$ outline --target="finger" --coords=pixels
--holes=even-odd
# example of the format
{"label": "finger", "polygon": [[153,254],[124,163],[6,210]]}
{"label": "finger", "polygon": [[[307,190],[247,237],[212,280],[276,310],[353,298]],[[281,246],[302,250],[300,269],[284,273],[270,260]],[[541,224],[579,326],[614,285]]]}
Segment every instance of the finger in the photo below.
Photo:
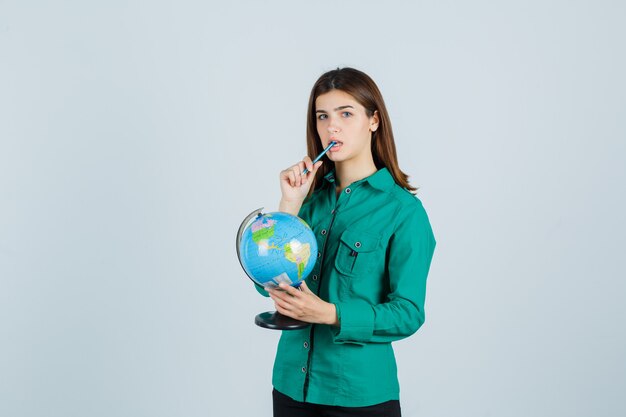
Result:
{"label": "finger", "polygon": [[283,291],[277,288],[272,288],[268,290],[267,290],[271,298],[272,297],[277,297],[281,295]]}
{"label": "finger", "polygon": [[281,290],[282,289],[288,294],[292,296],[297,297],[301,296],[301,292],[299,291],[295,288],[285,283],[281,283],[280,286]]}
{"label": "finger", "polygon": [[310,157],[306,156],[303,161],[304,164],[307,171],[307,172],[303,177],[303,184],[305,184],[308,182],[312,175],[315,175],[315,171],[313,170],[314,166]]}
{"label": "finger", "polygon": [[291,180],[290,179],[291,167],[288,168],[280,172],[280,180],[287,181]]}
{"label": "finger", "polygon": [[300,306],[296,305],[294,305],[291,301],[295,301],[296,300],[292,297],[287,295],[288,299],[289,300],[285,299],[275,296],[271,298],[274,302],[275,306],[277,306],[283,309],[284,310],[289,311],[295,314],[296,311],[300,310]]}
{"label": "finger", "polygon": [[272,297],[273,300],[276,307],[280,307],[282,309],[287,311],[291,311],[293,308],[289,303],[279,298],[276,298]]}
{"label": "finger", "polygon": [[279,300],[287,305],[291,306],[290,308],[296,307],[299,303],[298,299],[297,299],[286,291],[286,290],[281,289],[277,289],[270,295],[274,301]]}
{"label": "finger", "polygon": [[288,315],[286,313],[279,305],[275,304],[275,306],[274,306],[277,312],[284,315]]}
{"label": "finger", "polygon": [[301,170],[299,166],[297,165],[296,165],[292,167],[292,172],[294,176],[295,180],[294,186],[299,187],[301,184]]}
{"label": "finger", "polygon": [[281,314],[289,317],[293,317],[291,312],[289,310],[285,310],[285,309],[278,305],[275,305],[276,311]]}
{"label": "finger", "polygon": [[305,281],[302,281],[302,284],[300,286],[301,291],[307,294],[312,294],[312,292],[307,285]]}
{"label": "finger", "polygon": [[294,172],[289,170],[288,175],[290,186],[295,187],[296,182],[296,178]]}
{"label": "finger", "polygon": [[322,164],[323,164],[323,161],[321,160],[317,162],[316,162],[313,166],[312,174],[314,175]]}
{"label": "finger", "polygon": [[308,177],[311,172],[312,174],[313,168],[313,164],[311,159],[308,155],[303,158],[303,162],[305,166],[308,171],[307,176]]}

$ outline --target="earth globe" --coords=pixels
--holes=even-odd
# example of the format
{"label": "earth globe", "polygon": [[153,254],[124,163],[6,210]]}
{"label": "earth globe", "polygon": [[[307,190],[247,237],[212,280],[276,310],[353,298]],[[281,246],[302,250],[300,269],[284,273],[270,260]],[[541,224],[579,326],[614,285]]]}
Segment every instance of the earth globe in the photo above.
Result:
{"label": "earth globe", "polygon": [[[251,212],[243,221],[238,230],[236,243],[238,259],[246,275],[255,283],[262,287],[277,287],[282,281],[297,288],[313,269],[317,259],[318,250],[316,237],[308,224],[297,216],[282,212],[262,213],[262,208]],[[277,312],[266,312],[255,316],[255,324],[265,328],[283,330],[293,330],[305,327],[310,324],[283,315]]]}

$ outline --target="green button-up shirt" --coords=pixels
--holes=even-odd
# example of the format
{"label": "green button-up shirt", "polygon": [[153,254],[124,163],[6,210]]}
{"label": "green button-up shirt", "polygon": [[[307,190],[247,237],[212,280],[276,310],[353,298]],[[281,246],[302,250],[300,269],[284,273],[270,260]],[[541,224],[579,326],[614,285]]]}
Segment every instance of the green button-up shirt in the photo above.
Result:
{"label": "green button-up shirt", "polygon": [[[405,338],[416,332],[425,320],[424,308],[426,281],[436,242],[426,213],[419,199],[395,183],[387,169],[383,168],[370,176],[349,185],[337,197],[334,171],[325,176],[324,184],[302,206],[298,215],[310,225],[317,238],[319,253],[314,269],[306,279],[308,287],[321,298],[336,305],[339,326],[315,324],[301,330],[283,331],[278,346],[273,372],[272,383],[277,390],[297,401],[351,407],[366,406],[400,398],[396,364],[391,342]],[[259,287],[260,293],[268,294]]]}

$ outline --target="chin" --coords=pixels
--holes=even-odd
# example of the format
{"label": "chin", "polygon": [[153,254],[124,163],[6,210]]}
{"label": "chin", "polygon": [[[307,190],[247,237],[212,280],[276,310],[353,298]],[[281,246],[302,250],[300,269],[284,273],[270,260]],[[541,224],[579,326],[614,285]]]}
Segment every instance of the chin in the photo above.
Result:
{"label": "chin", "polygon": [[329,159],[333,162],[340,162],[344,160],[345,160],[345,158],[341,156],[337,155],[329,155]]}

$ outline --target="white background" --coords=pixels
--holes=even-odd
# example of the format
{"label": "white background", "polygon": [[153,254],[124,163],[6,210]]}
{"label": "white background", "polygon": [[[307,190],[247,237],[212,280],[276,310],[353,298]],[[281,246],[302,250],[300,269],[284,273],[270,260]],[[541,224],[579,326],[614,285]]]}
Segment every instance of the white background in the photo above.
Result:
{"label": "white background", "polygon": [[401,168],[409,174],[428,213],[438,242],[428,281],[425,324],[414,337],[396,343],[403,415],[424,417],[533,416],[625,416],[626,356],[623,255],[625,246],[626,110],[625,5],[618,1],[298,1],[241,2],[179,1],[38,2],[0,1],[0,416],[271,416],[271,369],[279,333],[255,327],[253,316],[274,306],[251,287],[235,256],[235,232],[246,214],[259,207],[276,211],[279,198],[278,172],[305,155],[305,111],[310,88],[319,75],[338,66],[352,66],[367,72],[380,86],[392,118]]}

